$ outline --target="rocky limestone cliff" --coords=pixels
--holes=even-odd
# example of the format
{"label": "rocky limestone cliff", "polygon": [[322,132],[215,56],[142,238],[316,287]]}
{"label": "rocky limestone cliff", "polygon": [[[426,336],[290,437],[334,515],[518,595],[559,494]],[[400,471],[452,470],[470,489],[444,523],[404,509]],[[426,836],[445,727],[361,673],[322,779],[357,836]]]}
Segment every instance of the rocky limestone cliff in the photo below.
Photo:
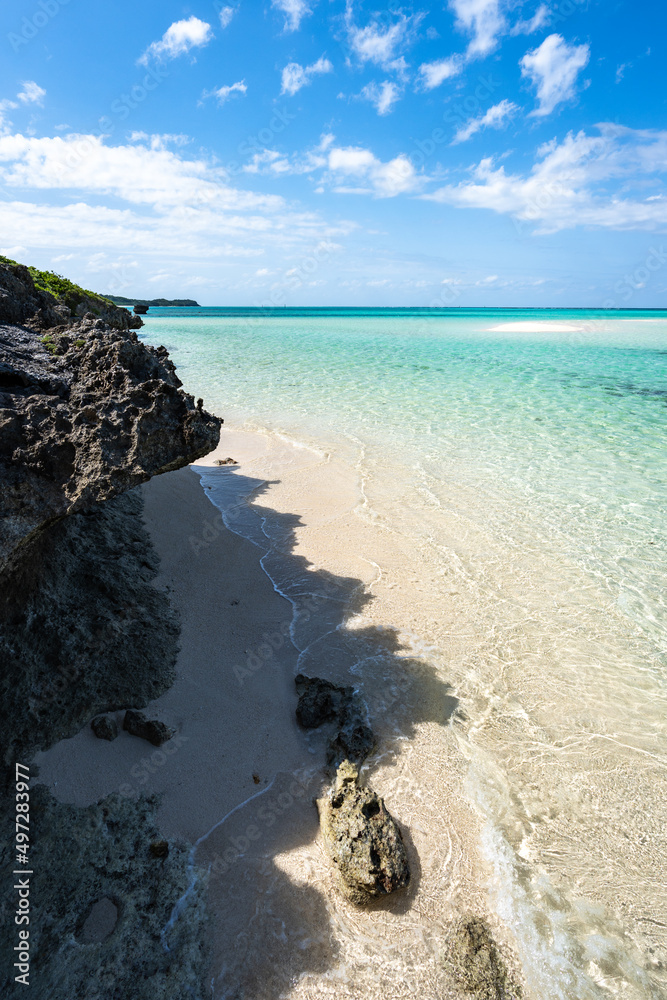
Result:
{"label": "rocky limestone cliff", "polygon": [[0,325],[0,552],[0,573],[14,563],[21,546],[58,518],[92,507],[160,473],[180,467],[213,450],[218,440],[221,421],[197,406],[193,398],[180,390],[181,384],[164,348],[154,349],[140,342],[135,332],[111,328],[100,319],[87,315],[84,319],[52,328],[45,336],[23,326]]}
{"label": "rocky limestone cliff", "polygon": [[[157,474],[186,465],[217,446],[221,422],[184,391],[164,348],[153,349],[138,340],[130,314],[54,275],[54,288],[64,290],[62,299],[37,288],[28,269],[0,261],[0,750],[4,765],[0,785],[0,862],[6,871],[13,861],[15,798],[11,783],[15,760],[29,765],[34,752],[78,731],[100,712],[147,705],[173,682],[180,627],[166,593],[153,585],[159,564],[142,520],[142,501],[137,486]],[[155,820],[157,804],[140,796],[132,803],[113,795],[86,809],[58,803],[46,788],[31,783],[31,846],[35,849],[37,917],[31,928],[32,994],[39,1000],[110,997],[202,998],[204,903],[202,879],[189,862],[189,845],[153,843],[159,835]],[[13,981],[15,934],[0,935],[0,995],[22,997],[25,988]],[[172,909],[182,896],[187,917],[166,942],[164,935]],[[0,908],[0,926],[14,926],[8,896]]]}
{"label": "rocky limestone cliff", "polygon": [[30,268],[0,257],[0,323],[24,325],[37,330],[46,330],[63,324],[67,325],[89,313],[113,328],[122,330],[139,329],[143,325],[141,319],[107,299],[48,272],[39,272],[33,269],[36,276],[40,275],[45,283],[50,281],[52,290],[37,285]]}
{"label": "rocky limestone cliff", "polygon": [[1,280],[13,279],[12,293],[0,301],[5,316],[31,314],[31,326],[0,323],[0,634],[3,754],[26,753],[76,731],[91,713],[125,704],[141,705],[165,689],[172,677],[178,630],[166,598],[151,586],[157,567],[141,522],[139,498],[120,503],[120,495],[157,474],[180,467],[211,451],[219,441],[220,422],[184,391],[165,349],[142,344],[133,330],[110,326],[91,314],[37,332],[34,307],[43,301],[26,268],[0,268]]}

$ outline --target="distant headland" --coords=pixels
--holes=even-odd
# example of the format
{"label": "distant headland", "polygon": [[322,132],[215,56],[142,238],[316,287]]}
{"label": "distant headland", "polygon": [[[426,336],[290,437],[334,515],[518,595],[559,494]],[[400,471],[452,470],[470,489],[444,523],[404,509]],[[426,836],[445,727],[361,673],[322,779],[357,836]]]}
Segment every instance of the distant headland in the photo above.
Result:
{"label": "distant headland", "polygon": [[171,300],[160,298],[149,300],[134,298],[128,298],[121,296],[107,295],[105,297],[115,304],[122,306],[128,306],[137,305],[151,307],[201,307],[197,301],[190,299],[177,299]]}

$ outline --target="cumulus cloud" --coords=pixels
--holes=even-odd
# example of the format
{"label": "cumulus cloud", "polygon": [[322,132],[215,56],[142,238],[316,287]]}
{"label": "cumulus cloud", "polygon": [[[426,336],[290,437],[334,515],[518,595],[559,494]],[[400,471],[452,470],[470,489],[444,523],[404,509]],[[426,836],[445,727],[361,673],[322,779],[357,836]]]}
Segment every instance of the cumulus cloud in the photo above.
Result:
{"label": "cumulus cloud", "polygon": [[[187,262],[198,261],[197,267],[219,258],[257,257],[271,251],[282,254],[289,246],[303,253],[317,241],[354,229],[351,223],[328,224],[316,213],[297,210],[280,197],[233,188],[225,171],[206,159],[186,157],[179,151],[136,144],[108,145],[102,137],[90,135],[73,135],[43,138],[7,135],[0,137],[0,184],[5,190],[5,200],[0,202],[0,229],[7,243],[19,241],[28,248],[50,246],[56,254],[86,249],[89,253],[142,253],[153,259],[170,259],[187,268]],[[114,199],[110,206],[101,202],[106,197]]]}
{"label": "cumulus cloud", "polygon": [[151,59],[163,60],[172,58],[189,53],[192,49],[205,46],[213,37],[211,25],[193,16],[187,19],[175,22],[170,26],[159,41],[152,42],[137,62],[146,66]]}
{"label": "cumulus cloud", "polygon": [[244,81],[239,81],[229,85],[225,85],[210,91],[204,91],[201,98],[205,99],[211,97],[215,97],[221,106],[228,100],[236,94],[243,95],[247,94],[247,87]]}
{"label": "cumulus cloud", "polygon": [[499,36],[507,31],[507,23],[501,8],[501,0],[450,0],[449,7],[455,13],[457,27],[462,31],[473,36],[468,47],[468,58],[486,56],[496,47]]}
{"label": "cumulus cloud", "polygon": [[519,106],[506,99],[491,107],[485,114],[468,121],[465,125],[460,126],[455,135],[452,144],[465,142],[482,129],[489,127],[497,129],[503,128],[519,110]]}
{"label": "cumulus cloud", "polygon": [[312,5],[306,0],[271,0],[273,7],[282,12],[285,19],[284,30],[288,32],[292,32],[299,29],[302,19],[312,13]]}
{"label": "cumulus cloud", "polygon": [[421,181],[408,157],[402,154],[387,162],[382,162],[370,150],[360,147],[334,147],[329,150],[327,164],[334,180],[334,190],[340,193],[372,194],[377,197],[385,198],[416,191],[421,185]]}
{"label": "cumulus cloud", "polygon": [[304,154],[289,156],[274,150],[264,150],[255,154],[243,170],[249,173],[278,174],[320,174],[320,186],[315,190],[322,191],[327,187],[341,193],[368,194],[383,198],[415,192],[422,189],[425,178],[417,172],[407,156],[402,154],[384,163],[368,149],[360,146],[337,147],[334,134],[326,133],[321,136],[319,144]]}
{"label": "cumulus cloud", "polygon": [[440,86],[443,82],[460,74],[468,62],[487,56],[496,48],[500,37],[509,33],[513,35],[533,33],[548,22],[550,15],[549,8],[544,3],[539,6],[532,18],[519,21],[510,29],[505,10],[508,5],[507,0],[450,0],[449,7],[455,16],[457,29],[472,37],[465,54],[454,54],[444,58],[422,64],[419,68],[419,83],[422,89],[430,90]]}
{"label": "cumulus cloud", "polygon": [[219,19],[221,27],[224,29],[229,25],[235,13],[235,9],[230,6],[222,6],[219,11]]}
{"label": "cumulus cloud", "polygon": [[[623,230],[628,229],[651,230],[667,226],[667,199],[663,198],[661,178],[667,173],[667,131],[635,130],[609,123],[596,126],[600,135],[590,136],[583,132],[570,133],[560,145],[554,140],[538,148],[536,163],[527,175],[506,173],[504,166],[496,167],[491,157],[483,159],[472,171],[472,178],[455,185],[446,185],[426,198],[464,208],[485,208],[533,225],[538,232],[546,233],[583,226]],[[628,189],[636,181],[637,192],[633,198]],[[659,193],[646,194],[652,185]]]}
{"label": "cumulus cloud", "polygon": [[302,88],[310,84],[314,75],[325,74],[333,72],[333,64],[323,56],[316,63],[304,67],[295,62],[287,64],[282,71],[282,85],[281,94],[294,95]]}
{"label": "cumulus cloud", "polygon": [[378,115],[384,116],[390,113],[395,103],[400,99],[401,93],[401,88],[391,81],[383,81],[380,85],[375,82],[371,82],[362,89],[360,96],[364,99],[370,101],[376,108]]}
{"label": "cumulus cloud", "polygon": [[34,81],[23,81],[22,85],[22,89],[17,95],[17,99],[24,104],[34,103],[41,104],[46,94],[46,90],[41,87]]}
{"label": "cumulus cloud", "polygon": [[421,84],[425,90],[430,90],[439,86],[446,80],[454,77],[460,74],[464,66],[464,61],[462,57],[454,54],[453,56],[432,62],[422,64],[419,68],[419,72],[421,79]]}
{"label": "cumulus cloud", "polygon": [[590,56],[590,50],[588,44],[576,45],[569,45],[561,35],[555,33],[548,36],[539,47],[527,53],[520,61],[522,76],[527,77],[536,88],[539,106],[530,114],[541,117],[550,114],[558,104],[575,97],[577,77],[580,72],[588,63]]}
{"label": "cumulus cloud", "polygon": [[277,174],[298,172],[294,168],[289,159],[284,155],[275,150],[269,150],[267,149],[253,155],[249,163],[245,165],[244,171],[248,173],[270,173]]}

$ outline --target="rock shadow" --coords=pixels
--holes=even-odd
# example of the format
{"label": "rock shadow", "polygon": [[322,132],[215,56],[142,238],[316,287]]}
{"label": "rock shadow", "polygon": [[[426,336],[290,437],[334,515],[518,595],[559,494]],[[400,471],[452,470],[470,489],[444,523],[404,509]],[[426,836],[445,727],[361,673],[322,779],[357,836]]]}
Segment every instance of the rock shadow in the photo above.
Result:
{"label": "rock shadow", "polygon": [[[305,767],[300,774],[278,774],[271,785],[243,804],[197,850],[197,863],[210,867],[212,905],[219,937],[213,967],[214,997],[278,1000],[303,974],[324,973],[340,960],[331,917],[331,903],[321,889],[308,882],[309,871],[295,872],[290,854],[316,840],[320,831],[314,800],[326,786],[325,757],[331,726],[303,733]],[[256,543],[261,563],[276,588],[292,605],[292,637],[298,651],[295,672],[354,687],[367,706],[368,722],[382,743],[375,749],[385,758],[399,754],[399,742],[413,737],[420,722],[434,722],[446,727],[456,714],[459,702],[451,686],[441,679],[434,665],[408,655],[395,628],[349,627],[350,620],[361,613],[374,599],[362,580],[314,568],[304,556],[296,554],[297,530],[307,522],[300,516],[259,505],[259,501],[272,483],[256,481],[232,467],[215,470],[216,476],[230,477],[224,517],[228,528]],[[408,852],[412,875],[410,887],[371,905],[398,914],[409,912],[421,881],[421,865],[410,832],[398,818]],[[371,785],[375,758],[371,754],[364,769],[364,780]],[[296,710],[297,694],[295,686],[292,713]],[[270,658],[262,669],[272,669]]]}

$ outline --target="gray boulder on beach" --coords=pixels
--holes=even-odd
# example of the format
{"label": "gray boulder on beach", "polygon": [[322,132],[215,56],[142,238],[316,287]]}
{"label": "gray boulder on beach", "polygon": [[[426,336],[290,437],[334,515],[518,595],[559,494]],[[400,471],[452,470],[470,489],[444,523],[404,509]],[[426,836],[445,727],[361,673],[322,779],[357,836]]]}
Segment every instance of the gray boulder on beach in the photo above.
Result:
{"label": "gray boulder on beach", "polygon": [[382,798],[369,788],[359,785],[357,767],[349,761],[344,761],[338,768],[334,785],[326,796],[317,801],[321,828],[326,848],[338,872],[342,891],[351,901],[361,904],[367,903],[407,886],[411,881],[406,850],[398,827],[386,808]]}

